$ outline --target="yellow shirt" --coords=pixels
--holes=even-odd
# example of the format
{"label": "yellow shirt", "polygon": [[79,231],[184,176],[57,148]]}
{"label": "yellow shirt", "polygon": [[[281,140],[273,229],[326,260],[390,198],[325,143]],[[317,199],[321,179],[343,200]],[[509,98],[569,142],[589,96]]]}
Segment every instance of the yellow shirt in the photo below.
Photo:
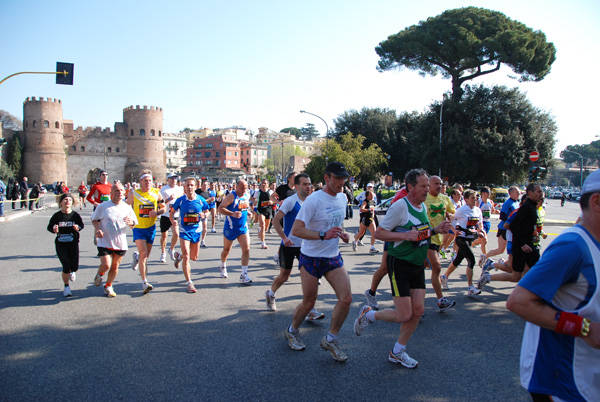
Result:
{"label": "yellow shirt", "polygon": [[[428,192],[425,202],[424,202],[427,208],[427,214],[432,228],[436,227],[446,219],[446,213],[455,213],[455,208],[450,198],[444,194],[439,194],[436,198],[429,193]],[[441,246],[443,239],[443,234],[437,234],[431,237],[431,242],[436,245]]]}
{"label": "yellow shirt", "polygon": [[134,201],[133,202],[133,209],[138,219],[138,224],[134,228],[142,229],[149,228],[155,225],[156,217],[152,218],[149,215],[150,211],[157,210],[157,203],[160,194],[158,188],[151,188],[149,192],[143,192],[140,190],[133,190]]}

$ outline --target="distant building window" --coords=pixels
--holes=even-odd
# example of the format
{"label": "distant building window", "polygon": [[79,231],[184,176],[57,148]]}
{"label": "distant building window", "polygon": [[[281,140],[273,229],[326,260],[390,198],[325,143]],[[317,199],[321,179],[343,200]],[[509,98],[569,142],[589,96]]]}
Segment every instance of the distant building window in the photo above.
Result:
{"label": "distant building window", "polygon": [[43,123],[43,127],[45,128],[49,128],[49,122],[48,120],[44,120]]}
{"label": "distant building window", "polygon": [[235,155],[236,156],[238,156],[238,152],[236,150]]}
{"label": "distant building window", "polygon": [[108,147],[107,150],[107,152],[112,152],[112,148],[110,147]]}
{"label": "distant building window", "polygon": [[135,130],[131,129],[130,134],[130,136],[134,136],[134,131]]}
{"label": "distant building window", "polygon": [[57,120],[55,123],[55,128],[58,129],[60,128],[60,124]]}
{"label": "distant building window", "polygon": [[153,130],[150,131],[151,136],[155,136],[155,131]]}
{"label": "distant building window", "polygon": [[159,135],[160,138],[162,135],[161,131],[159,129],[159,133],[158,131]]}
{"label": "distant building window", "polygon": [[228,151],[228,156],[231,156],[231,151]]}
{"label": "distant building window", "polygon": [[145,136],[145,129],[140,129],[140,136]]}
{"label": "distant building window", "polygon": [[76,146],[74,146],[76,145],[72,146],[72,151],[76,152]]}
{"label": "distant building window", "polygon": [[116,152],[119,153],[120,152],[120,148],[118,147],[116,147]]}
{"label": "distant building window", "polygon": [[258,154],[257,153],[256,149],[255,151],[254,149],[254,155]]}
{"label": "distant building window", "polygon": [[220,152],[218,151],[215,152],[215,157],[220,157]]}
{"label": "distant building window", "polygon": [[33,120],[32,125],[33,128],[36,128],[37,123],[36,120]]}
{"label": "distant building window", "polygon": [[204,157],[208,158],[211,157],[211,152],[205,152],[204,155]]}
{"label": "distant building window", "polygon": [[85,146],[81,146],[80,149],[81,152],[85,152]]}

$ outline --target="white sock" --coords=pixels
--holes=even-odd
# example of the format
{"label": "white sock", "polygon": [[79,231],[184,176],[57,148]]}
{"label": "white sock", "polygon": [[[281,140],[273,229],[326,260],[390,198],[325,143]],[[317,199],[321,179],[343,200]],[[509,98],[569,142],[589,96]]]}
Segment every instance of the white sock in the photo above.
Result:
{"label": "white sock", "polygon": [[248,266],[242,266],[242,274],[247,274],[248,268]]}
{"label": "white sock", "polygon": [[226,268],[226,262],[221,262],[220,268],[221,267],[222,268]]}
{"label": "white sock", "polygon": [[299,330],[298,329],[294,329],[291,324],[288,328],[288,332],[292,334],[298,334],[299,332]]}
{"label": "white sock", "polygon": [[268,290],[269,294],[270,297],[274,297],[275,296],[275,292],[274,292],[270,289]]}
{"label": "white sock", "polygon": [[326,336],[326,341],[331,343],[337,339],[337,335],[331,334],[329,331]]}
{"label": "white sock", "polygon": [[373,310],[370,310],[365,314],[366,318],[369,323],[374,323],[376,322],[375,313],[377,313]]}
{"label": "white sock", "polygon": [[405,350],[406,349],[406,345],[403,345],[397,342],[396,342],[394,346],[393,351],[394,354],[398,354]]}

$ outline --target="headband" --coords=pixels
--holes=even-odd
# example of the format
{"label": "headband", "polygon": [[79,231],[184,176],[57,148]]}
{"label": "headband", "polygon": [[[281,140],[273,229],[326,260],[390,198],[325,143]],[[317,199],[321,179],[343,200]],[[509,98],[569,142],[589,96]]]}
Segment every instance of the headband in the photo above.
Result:
{"label": "headband", "polygon": [[139,179],[140,181],[147,177],[152,178],[152,175],[147,173],[148,174],[142,174]]}

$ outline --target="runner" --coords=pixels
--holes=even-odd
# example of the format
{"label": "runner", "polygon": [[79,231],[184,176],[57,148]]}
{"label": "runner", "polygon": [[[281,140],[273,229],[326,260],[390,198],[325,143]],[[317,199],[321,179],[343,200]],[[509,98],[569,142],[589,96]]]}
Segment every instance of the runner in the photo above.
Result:
{"label": "runner", "polygon": [[80,205],[80,210],[82,210],[82,207],[86,207],[86,198],[88,191],[88,189],[83,180],[78,188],[79,199]]}
{"label": "runner", "polygon": [[247,274],[250,255],[250,240],[248,232],[248,211],[250,207],[248,190],[248,185],[245,180],[241,179],[236,182],[235,191],[226,196],[219,208],[219,212],[226,217],[224,225],[223,236],[223,240],[224,246],[221,254],[220,275],[223,279],[228,277],[226,262],[234,240],[238,241],[242,252],[240,282],[249,285],[253,281]]}
{"label": "runner", "polygon": [[104,288],[104,293],[109,297],[115,297],[116,293],[113,287],[113,283],[117,276],[120,264],[128,248],[127,242],[126,227],[133,229],[137,223],[137,218],[132,208],[124,201],[125,197],[125,189],[121,183],[117,182],[111,188],[111,199],[99,205],[93,212],[91,218],[95,231],[95,235],[98,239],[98,255],[100,258],[100,265],[94,280],[95,286],[101,286],[104,274],[108,271],[107,279]]}
{"label": "runner", "polygon": [[497,214],[498,212],[494,206],[494,203],[489,199],[490,193],[490,189],[487,187],[483,187],[481,190],[481,198],[478,203],[478,206],[482,212],[483,228],[486,234],[486,237],[481,237],[477,239],[473,242],[473,246],[480,244],[482,253],[479,262],[479,266],[481,267],[484,261],[485,255],[487,252],[487,236],[491,228],[491,214]]}
{"label": "runner", "polygon": [[[445,221],[449,221],[453,218],[455,211],[453,204],[448,196],[441,193],[442,182],[440,176],[431,176],[429,190],[425,203],[429,221],[432,226],[436,226]],[[427,254],[427,260],[431,268],[431,284],[437,296],[437,304],[440,312],[444,312],[453,307],[456,303],[455,301],[444,297],[440,280],[441,266],[439,251],[443,240],[443,234],[435,234],[431,239]]]}
{"label": "runner", "polygon": [[[215,203],[216,199],[216,196],[211,196],[209,189],[209,185],[207,181],[202,181],[200,187],[195,190],[196,194],[201,196],[208,204]],[[201,221],[202,226],[201,235],[200,247],[206,248],[205,240],[207,231],[207,214]]]}
{"label": "runner", "polygon": [[253,202],[257,209],[258,220],[260,225],[258,235],[258,237],[261,242],[261,248],[266,249],[268,248],[265,241],[265,234],[269,226],[274,214],[272,207],[273,203],[270,198],[272,193],[269,187],[269,182],[266,178],[261,181],[261,186],[259,190],[254,193],[254,200]]}
{"label": "runner", "polygon": [[160,225],[161,237],[160,241],[161,251],[160,262],[165,264],[166,258],[166,247],[169,228],[172,233],[171,243],[169,249],[169,254],[172,260],[175,260],[175,250],[179,237],[179,228],[176,220],[179,216],[179,212],[176,212],[175,216],[174,225],[170,218],[170,210],[175,200],[179,198],[183,195],[183,188],[175,183],[179,176],[175,174],[170,174],[167,178],[167,184],[162,186],[160,190],[161,197],[164,199],[167,204],[165,213],[160,216]]}
{"label": "runner", "polygon": [[218,196],[214,181],[209,183],[209,194],[211,199],[212,197],[212,202],[208,202],[209,208],[210,208],[211,224],[211,233],[216,233],[215,224],[216,219],[217,197]]}
{"label": "runner", "polygon": [[506,201],[503,204],[500,211],[500,222],[498,226],[497,239],[498,243],[498,247],[495,249],[487,252],[482,259],[485,261],[493,256],[502,254],[506,249],[507,242],[506,235],[506,231],[504,228],[504,223],[512,211],[513,211],[519,207],[519,189],[515,186],[511,186],[508,191],[510,198]]}
{"label": "runner", "polygon": [[182,268],[187,284],[187,293],[196,293],[196,289],[191,278],[191,274],[190,259],[196,261],[198,257],[201,233],[203,228],[201,221],[206,219],[206,214],[210,209],[209,205],[203,197],[196,194],[196,178],[190,177],[185,179],[184,188],[185,194],[174,201],[173,205],[170,211],[170,218],[174,227],[177,227],[176,216],[177,212],[181,209],[180,218],[180,244],[182,252],[176,252],[174,265],[176,269],[179,268],[179,264],[183,261]]}
{"label": "runner", "polygon": [[376,225],[374,219],[374,211],[376,204],[374,191],[369,190],[365,192],[365,196],[359,208],[360,218],[359,230],[355,235],[352,244],[353,251],[357,250],[357,241],[363,237],[367,229],[368,229],[371,235],[371,244],[370,253],[376,253],[380,252],[375,247],[376,238],[375,237]]}
{"label": "runner", "polygon": [[110,189],[112,185],[108,180],[108,172],[102,169],[96,183],[92,186],[86,198],[89,203],[95,208],[101,203],[110,199],[110,195],[111,193]]}
{"label": "runner", "polygon": [[458,249],[458,253],[449,266],[444,274],[439,278],[444,289],[448,289],[448,280],[452,272],[459,266],[463,259],[467,258],[467,266],[466,273],[468,286],[467,291],[467,296],[479,295],[482,291],[473,285],[473,271],[476,261],[471,246],[473,241],[478,238],[486,235],[483,229],[482,216],[481,210],[476,206],[477,200],[475,190],[467,189],[464,193],[464,197],[465,205],[456,210],[454,223],[456,236],[455,242]]}
{"label": "runner", "polygon": [[147,280],[147,274],[148,272],[147,263],[153,244],[156,232],[156,228],[155,224],[157,217],[165,212],[164,201],[158,189],[153,187],[152,171],[148,170],[143,170],[139,180],[140,184],[140,189],[132,190],[127,200],[128,204],[133,207],[138,222],[133,230],[133,238],[137,247],[137,251],[133,253],[132,270],[139,270],[142,281],[142,286],[143,294],[146,294],[154,288]]}
{"label": "runner", "polygon": [[338,300],[334,308],[329,331],[320,344],[321,348],[328,351],[336,361],[344,362],[349,357],[339,348],[338,334],[347,316],[352,300],[350,281],[339,250],[339,239],[348,244],[350,237],[342,228],[347,200],[343,192],[344,181],[350,176],[343,163],[333,162],[327,165],[324,173],[325,185],[322,191],[315,192],[305,200],[292,228],[292,235],[303,239],[299,259],[303,296],[302,302],[296,307],[291,325],[283,332],[290,348],[294,350],[305,350],[305,345],[299,338],[299,328],[308,313],[313,309],[318,295],[319,280],[323,275],[333,288]]}
{"label": "runner", "polygon": [[398,340],[389,354],[388,361],[398,363],[408,368],[417,368],[418,362],[407,354],[406,345],[417,327],[424,311],[425,283],[424,262],[427,256],[431,235],[448,232],[451,224],[444,220],[436,228],[431,227],[427,214],[427,208],[424,203],[427,197],[429,186],[429,175],[422,169],[414,169],[407,173],[405,179],[408,195],[394,204],[389,208],[376,233],[377,239],[389,242],[387,263],[395,308],[375,311],[370,306],[363,306],[359,315],[354,323],[354,331],[357,336],[361,335],[366,327],[378,320],[401,323]]}
{"label": "runner", "polygon": [[[280,271],[278,276],[274,280],[269,290],[265,293],[267,309],[270,311],[276,311],[276,298],[275,293],[289,278],[293,266],[294,258],[299,258],[302,239],[291,234],[291,230],[297,215],[306,197],[312,193],[310,177],[306,173],[302,173],[295,176],[294,182],[297,193],[290,197],[286,198],[282,204],[273,221],[276,232],[278,233],[282,240],[279,250]],[[314,307],[306,317],[306,320],[319,320],[324,318],[326,314],[318,312]],[[281,224],[282,220],[284,224],[282,228]]]}
{"label": "runner", "polygon": [[68,297],[72,296],[69,281],[74,282],[76,279],[76,274],[79,264],[79,233],[84,227],[81,217],[77,212],[72,210],[74,197],[69,193],[59,195],[58,202],[60,210],[53,215],[50,220],[47,229],[48,231],[57,235],[55,239],[55,247],[57,255],[62,265],[62,277],[64,285],[63,296]]}
{"label": "runner", "polygon": [[296,174],[295,172],[291,172],[286,175],[287,182],[282,184],[276,188],[275,193],[271,195],[271,200],[275,203],[281,204],[286,198],[291,196],[296,193],[295,187],[294,180]]}

